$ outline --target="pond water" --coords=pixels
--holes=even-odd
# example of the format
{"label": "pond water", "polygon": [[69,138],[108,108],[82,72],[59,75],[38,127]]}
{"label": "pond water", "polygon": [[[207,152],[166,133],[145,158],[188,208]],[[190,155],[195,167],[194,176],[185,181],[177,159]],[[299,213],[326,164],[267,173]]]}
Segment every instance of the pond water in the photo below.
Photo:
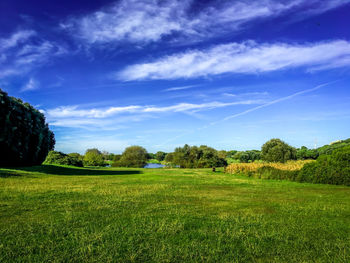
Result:
{"label": "pond water", "polygon": [[158,163],[149,163],[145,166],[143,167],[146,168],[162,168],[166,166]]}

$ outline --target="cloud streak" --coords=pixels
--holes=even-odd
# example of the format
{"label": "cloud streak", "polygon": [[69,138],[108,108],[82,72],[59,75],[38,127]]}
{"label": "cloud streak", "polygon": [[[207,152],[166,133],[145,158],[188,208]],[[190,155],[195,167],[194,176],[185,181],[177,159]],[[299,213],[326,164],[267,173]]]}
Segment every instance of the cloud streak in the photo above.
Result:
{"label": "cloud streak", "polygon": [[2,54],[0,58],[0,78],[7,77],[13,75],[19,75],[28,73],[33,69],[44,65],[50,62],[54,58],[67,54],[67,50],[63,47],[54,42],[51,42],[40,38],[36,32],[32,30],[22,30],[15,32],[6,38],[0,39],[0,51]]}
{"label": "cloud streak", "polygon": [[81,109],[77,106],[63,106],[43,111],[49,121],[50,125],[54,126],[82,128],[84,127],[91,128],[96,127],[100,129],[112,129],[119,128],[119,123],[134,121],[140,121],[158,116],[159,114],[172,113],[178,113],[193,114],[197,112],[238,105],[248,105],[265,103],[263,100],[256,99],[254,100],[243,100],[231,102],[216,102],[218,101],[197,104],[193,103],[180,103],[169,106],[145,106],[133,105],[121,107],[117,107],[85,109]]}
{"label": "cloud streak", "polygon": [[121,0],[92,13],[72,18],[62,23],[61,27],[89,44],[128,42],[143,44],[163,40],[167,37],[169,41],[179,40],[196,41],[209,38],[230,32],[236,32],[245,26],[259,19],[271,18],[291,13],[303,17],[325,12],[350,2],[349,0],[289,0],[285,1],[273,0],[231,1],[214,1],[209,4],[204,4],[199,9],[194,0]]}
{"label": "cloud streak", "polygon": [[132,65],[117,73],[116,78],[127,81],[134,80],[163,79],[196,78],[227,73],[242,74],[252,74],[275,71],[290,68],[306,67],[310,70],[321,70],[326,68],[350,66],[350,42],[342,40],[334,40],[336,41],[323,42],[308,44],[286,44],[282,43],[270,44],[259,44],[253,41],[217,45],[208,49],[200,50],[195,49],[161,58],[152,62]]}

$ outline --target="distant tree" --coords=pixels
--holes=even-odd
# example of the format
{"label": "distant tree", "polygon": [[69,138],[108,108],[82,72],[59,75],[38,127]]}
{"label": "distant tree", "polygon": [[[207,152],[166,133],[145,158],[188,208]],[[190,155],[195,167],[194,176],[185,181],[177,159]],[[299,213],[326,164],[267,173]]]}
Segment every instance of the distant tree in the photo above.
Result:
{"label": "distant tree", "polygon": [[201,145],[200,147],[194,146],[190,146],[186,144],[182,147],[177,147],[173,153],[167,155],[165,159],[166,162],[170,162],[174,165],[178,165],[182,168],[202,168],[221,167],[227,165],[226,159],[218,157],[218,152],[214,149],[205,145]]}
{"label": "distant tree", "polygon": [[217,151],[217,153],[219,157],[220,158],[224,159],[228,157],[228,152],[224,150],[219,150],[221,151]]}
{"label": "distant tree", "polygon": [[141,168],[145,166],[147,164],[148,156],[146,149],[140,146],[130,146],[125,149],[121,156],[119,160],[114,163],[113,166],[128,167],[137,167]]}
{"label": "distant tree", "polygon": [[163,161],[165,159],[166,153],[161,151],[158,151],[155,155],[155,159],[157,159],[159,161]]}
{"label": "distant tree", "polygon": [[84,157],[84,166],[104,166],[105,164],[102,154],[98,149],[94,148],[92,149],[88,149],[85,154]]}
{"label": "distant tree", "polygon": [[174,153],[167,153],[164,160],[165,162],[169,163],[173,162]]}
{"label": "distant tree", "polygon": [[262,146],[261,155],[262,159],[266,161],[273,162],[279,162],[283,163],[289,160],[295,160],[296,158],[296,149],[287,144],[281,140],[279,139],[271,139]]}

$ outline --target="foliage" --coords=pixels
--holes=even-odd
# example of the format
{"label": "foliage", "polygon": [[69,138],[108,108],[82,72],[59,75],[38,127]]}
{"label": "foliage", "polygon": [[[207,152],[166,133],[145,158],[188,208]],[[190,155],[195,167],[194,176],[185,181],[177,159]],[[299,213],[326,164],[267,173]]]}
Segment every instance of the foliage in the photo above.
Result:
{"label": "foliage", "polygon": [[174,152],[170,155],[168,154],[165,159],[166,162],[170,162],[173,165],[177,165],[183,168],[201,168],[218,167],[222,167],[228,165],[225,159],[219,157],[217,151],[210,147],[203,145],[199,147],[195,146],[190,146],[186,144],[184,147],[180,147],[176,148]]}
{"label": "foliage", "polygon": [[271,139],[262,146],[261,154],[261,158],[265,161],[270,162],[279,162],[283,163],[289,160],[295,160],[296,158],[296,149],[290,146],[281,140],[279,139]]}
{"label": "foliage", "polygon": [[297,149],[296,154],[297,159],[300,160],[312,159],[316,160],[319,155],[319,153],[317,149],[308,149],[307,147],[303,146],[301,148]]}
{"label": "foliage", "polygon": [[318,183],[332,184],[341,185],[350,185],[350,145],[345,147],[339,148],[337,150],[333,150],[331,154],[327,155],[322,155],[313,163],[304,166],[301,170],[297,181],[305,182]]}
{"label": "foliage", "polygon": [[55,151],[50,151],[47,156],[44,162],[44,164],[51,164],[66,165],[70,165],[74,166],[81,167],[83,166],[82,157],[80,154],[76,153],[72,153],[68,155],[65,154],[61,152]]}
{"label": "foliage", "polygon": [[45,123],[45,118],[43,114],[27,103],[23,103],[20,99],[10,97],[0,89],[0,166],[18,166],[37,165],[42,163],[45,159],[49,151],[53,150],[55,142],[53,131],[50,131],[47,123]]}
{"label": "foliage", "polygon": [[93,149],[88,149],[85,154],[83,160],[84,166],[104,166],[105,164],[102,153],[97,149],[95,148],[91,148]]}
{"label": "foliage", "polygon": [[113,164],[114,167],[143,167],[147,164],[148,156],[146,149],[140,146],[131,146],[126,148],[122,154],[120,159]]}
{"label": "foliage", "polygon": [[157,159],[159,161],[163,161],[165,158],[167,154],[167,153],[160,151],[158,151],[155,155],[155,159]]}
{"label": "foliage", "polygon": [[341,140],[328,144],[330,145],[325,145],[317,149],[318,154],[321,155],[326,154],[330,154],[334,151],[341,148],[348,146],[350,146],[350,138],[345,140]]}
{"label": "foliage", "polygon": [[261,159],[261,155],[260,151],[256,150],[250,150],[248,151],[241,151],[237,152],[233,155],[233,159],[239,160],[242,164],[243,163],[253,162]]}

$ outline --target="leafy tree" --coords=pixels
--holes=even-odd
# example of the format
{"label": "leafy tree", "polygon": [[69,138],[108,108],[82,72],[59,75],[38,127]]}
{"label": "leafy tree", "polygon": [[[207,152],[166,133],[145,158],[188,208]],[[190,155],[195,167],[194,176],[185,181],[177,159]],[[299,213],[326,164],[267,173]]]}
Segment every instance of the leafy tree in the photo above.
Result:
{"label": "leafy tree", "polygon": [[130,146],[125,149],[121,156],[119,160],[114,163],[113,166],[130,167],[137,167],[141,168],[145,166],[147,163],[148,155],[146,149],[140,146]]}
{"label": "leafy tree", "polygon": [[29,104],[13,97],[10,97],[0,89],[0,166],[13,166],[40,165],[45,159],[49,151],[54,149],[55,140],[53,132],[49,130],[48,124],[45,121],[44,115]]}
{"label": "leafy tree", "polygon": [[159,151],[155,154],[155,159],[157,159],[159,161],[163,161],[164,160],[166,155],[167,155],[165,152]]}
{"label": "leafy tree", "polygon": [[97,149],[96,148],[92,148],[87,150],[84,156],[84,166],[104,166],[105,164],[102,153]]}
{"label": "leafy tree", "polygon": [[182,147],[177,147],[173,153],[167,155],[165,159],[167,162],[171,162],[172,164],[180,166],[182,168],[200,168],[221,167],[227,165],[226,159],[218,157],[218,152],[214,149],[210,147],[203,145],[199,147],[195,146],[190,146],[186,144]]}
{"label": "leafy tree", "polygon": [[281,140],[279,139],[271,139],[262,146],[261,155],[262,159],[269,162],[279,162],[283,163],[289,160],[293,160],[296,159],[296,149],[290,146]]}

